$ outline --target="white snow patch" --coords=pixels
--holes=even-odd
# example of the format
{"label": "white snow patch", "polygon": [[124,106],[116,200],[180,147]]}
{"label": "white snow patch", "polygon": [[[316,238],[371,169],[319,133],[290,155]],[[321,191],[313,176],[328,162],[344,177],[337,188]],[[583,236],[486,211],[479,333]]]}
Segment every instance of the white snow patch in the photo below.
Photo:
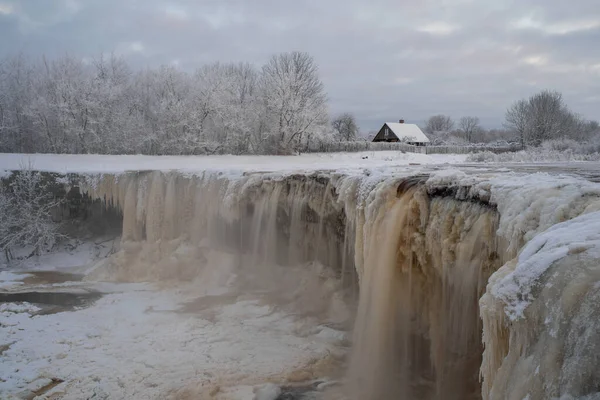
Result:
{"label": "white snow patch", "polygon": [[26,312],[35,309],[25,305],[4,305],[5,310],[0,315],[0,335],[3,343],[13,343],[0,357],[0,398],[6,398],[21,392],[33,382],[42,378],[56,378],[66,381],[55,389],[63,400],[107,396],[112,399],[147,398],[164,398],[191,383],[218,385],[226,392],[228,388],[257,385],[278,376],[285,377],[287,373],[329,354],[336,349],[313,335],[301,336],[297,334],[298,324],[307,323],[274,308],[249,300],[212,308],[206,312],[192,313],[173,311],[179,309],[181,303],[189,301],[181,293],[182,288],[172,291],[149,290],[150,285],[114,284],[93,286],[120,291],[106,295],[89,308],[80,311],[30,317]]}
{"label": "white snow patch", "polygon": [[524,311],[533,302],[532,290],[541,277],[553,263],[570,253],[575,252],[591,258],[600,258],[600,212],[593,212],[553,226],[530,240],[520,253],[515,270],[508,274],[491,288],[492,295],[505,303],[505,314],[513,321],[524,317]]}
{"label": "white snow patch", "polygon": [[0,289],[7,289],[22,285],[24,279],[32,275],[21,273],[15,273],[8,271],[0,271]]}
{"label": "white snow patch", "polygon": [[[95,238],[97,239],[82,242],[78,240],[68,240],[58,245],[53,251],[28,258],[23,256],[31,253],[31,248],[20,248],[12,250],[14,257],[23,257],[13,262],[18,266],[19,270],[26,271],[40,271],[69,270],[69,272],[85,272],[94,265],[97,260],[105,258],[109,255],[114,246],[119,247],[119,238],[115,238],[111,240],[104,238]],[[19,274],[13,274],[21,280],[31,275]],[[2,287],[3,276],[0,271],[0,287]]]}
{"label": "white snow patch", "polygon": [[457,169],[449,168],[443,170],[437,171],[431,174],[427,182],[428,185],[436,186],[439,185],[449,185],[457,182],[463,179],[467,176],[463,171]]}
{"label": "white snow patch", "polygon": [[32,304],[25,302],[20,303],[6,303],[0,304],[0,314],[7,315],[10,313],[26,313],[31,314],[37,312],[41,310],[40,308]]}

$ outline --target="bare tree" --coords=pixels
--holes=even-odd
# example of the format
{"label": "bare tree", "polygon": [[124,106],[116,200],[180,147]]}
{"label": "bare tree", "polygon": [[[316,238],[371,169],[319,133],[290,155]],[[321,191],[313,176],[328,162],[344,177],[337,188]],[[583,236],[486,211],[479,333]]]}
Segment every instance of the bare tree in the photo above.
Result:
{"label": "bare tree", "polygon": [[519,100],[508,109],[505,116],[505,126],[516,134],[522,146],[529,145],[539,146],[544,140],[563,138],[579,138],[585,130],[586,122],[583,118],[571,112],[565,104],[560,93],[555,91],[545,90],[526,99]]}
{"label": "bare tree", "polygon": [[505,115],[505,121],[504,126],[508,129],[514,131],[523,149],[528,141],[528,126],[530,122],[529,119],[529,106],[527,100],[522,99],[510,106]]}
{"label": "bare tree", "polygon": [[450,116],[442,115],[434,115],[427,120],[425,130],[427,133],[450,132],[454,127],[454,122]]}
{"label": "bare tree", "polygon": [[357,139],[358,133],[358,127],[354,115],[349,113],[344,113],[334,118],[332,122],[332,126],[335,132],[335,137],[340,141],[353,141]]}
{"label": "bare tree", "polygon": [[32,170],[30,166],[23,166],[22,170],[13,174],[12,178],[0,187],[0,250],[3,251],[9,262],[11,257],[11,249],[18,246],[30,246],[33,250],[32,254],[39,254],[52,248],[58,240],[64,237],[60,232],[60,223],[53,221],[52,213],[61,203],[61,199],[56,199],[50,190],[50,184],[41,173]]}
{"label": "bare tree", "polygon": [[472,142],[475,134],[481,129],[479,124],[480,122],[478,117],[465,116],[460,119],[459,123],[459,127],[465,136],[465,138],[468,142]]}
{"label": "bare tree", "polygon": [[323,85],[319,77],[317,66],[311,56],[306,53],[298,52],[277,54],[263,67],[262,76],[262,90],[268,114],[272,115],[278,144],[283,151],[297,150],[303,138],[307,139],[324,131],[327,118],[326,97]]}
{"label": "bare tree", "polygon": [[531,144],[538,145],[545,140],[568,136],[574,123],[574,117],[567,108],[563,101],[562,96],[559,92],[545,90],[529,98],[529,116],[530,120],[529,129],[529,140]]}

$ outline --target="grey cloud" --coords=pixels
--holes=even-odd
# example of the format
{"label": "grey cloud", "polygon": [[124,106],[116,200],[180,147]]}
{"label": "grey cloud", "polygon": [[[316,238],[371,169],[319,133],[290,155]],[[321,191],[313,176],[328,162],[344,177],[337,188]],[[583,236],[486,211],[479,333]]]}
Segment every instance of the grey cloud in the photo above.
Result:
{"label": "grey cloud", "polygon": [[[484,2],[471,0],[427,0],[419,2],[404,0],[333,0],[329,1],[311,0],[288,1],[282,0],[184,0],[167,2],[155,0],[62,0],[57,2],[0,0],[0,5],[12,4],[12,13],[0,15],[0,52],[55,55],[66,52],[83,57],[95,56],[100,52],[120,51],[136,66],[156,65],[176,61],[181,68],[191,70],[203,63],[218,61],[248,61],[260,66],[274,53],[293,50],[309,51],[316,59],[329,94],[332,113],[350,111],[355,113],[365,130],[377,128],[381,121],[405,117],[408,121],[420,122],[433,113],[447,113],[454,116],[477,115],[489,126],[500,126],[506,106],[515,100],[543,88],[552,88],[562,91],[573,109],[589,118],[600,119],[600,47],[600,28],[589,22],[600,19],[597,0],[541,0]],[[556,26],[567,26],[566,33],[556,34]],[[591,28],[579,29],[585,21]]]}

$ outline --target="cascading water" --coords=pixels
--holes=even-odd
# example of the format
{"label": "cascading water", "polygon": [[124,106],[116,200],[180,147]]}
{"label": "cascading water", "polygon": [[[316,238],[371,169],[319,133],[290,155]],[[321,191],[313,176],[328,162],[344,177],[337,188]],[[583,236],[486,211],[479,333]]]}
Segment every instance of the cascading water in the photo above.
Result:
{"label": "cascading water", "polygon": [[351,392],[356,399],[370,398],[375,399],[458,399],[481,398],[477,377],[482,352],[477,302],[491,273],[501,265],[495,238],[499,215],[494,209],[479,204],[444,198],[429,198],[422,186],[411,187],[396,196],[396,184],[388,188],[385,202],[365,211],[367,215],[363,243],[364,265],[350,373]]}
{"label": "cascading water", "polygon": [[[478,303],[492,274],[514,257],[523,243],[552,223],[540,219],[540,202],[518,203],[541,194],[498,189],[506,198],[498,199],[488,183],[456,189],[456,182],[435,182],[424,177],[390,178],[340,175],[331,173],[281,176],[260,173],[234,177],[210,173],[186,176],[179,173],[150,172],[88,178],[85,186],[93,197],[102,198],[123,211],[122,250],[97,269],[94,276],[120,280],[190,280],[203,275],[205,269],[228,266],[237,272],[239,287],[250,292],[279,288],[276,298],[310,316],[318,315],[327,322],[348,323],[355,319],[353,345],[348,367],[346,394],[350,399],[476,399],[507,391],[506,386],[491,390],[509,348],[507,327],[500,312],[492,313],[493,307],[483,308],[486,352],[482,366],[482,328]],[[518,226],[507,204],[518,204],[533,224]],[[585,205],[578,196],[565,200],[574,217],[584,212]],[[352,314],[356,292],[360,293],[354,318]],[[483,391],[478,379],[482,367]],[[598,199],[585,198],[585,204]],[[303,275],[307,271],[315,280]]]}

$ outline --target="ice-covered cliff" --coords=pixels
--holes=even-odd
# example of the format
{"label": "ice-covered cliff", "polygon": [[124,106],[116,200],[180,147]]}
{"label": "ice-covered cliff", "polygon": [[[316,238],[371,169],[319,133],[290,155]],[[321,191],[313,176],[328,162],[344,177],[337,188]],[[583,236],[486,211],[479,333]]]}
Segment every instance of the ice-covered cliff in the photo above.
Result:
{"label": "ice-covered cliff", "polygon": [[[600,255],[597,247],[600,233],[600,185],[570,176],[486,171],[424,169],[418,173],[406,169],[383,173],[311,172],[298,173],[248,172],[239,174],[163,172],[155,171],[85,176],[83,187],[92,195],[121,210],[123,217],[122,250],[96,269],[93,276],[121,280],[190,280],[202,275],[207,268],[217,268],[226,259],[252,287],[280,284],[291,301],[306,304],[305,312],[324,313],[343,322],[354,320],[353,350],[349,362],[347,392],[352,398],[495,399],[585,398],[596,394],[600,358],[596,357]],[[321,279],[311,283],[284,269],[311,268]],[[358,293],[356,312],[343,315],[341,303],[352,307]]]}

